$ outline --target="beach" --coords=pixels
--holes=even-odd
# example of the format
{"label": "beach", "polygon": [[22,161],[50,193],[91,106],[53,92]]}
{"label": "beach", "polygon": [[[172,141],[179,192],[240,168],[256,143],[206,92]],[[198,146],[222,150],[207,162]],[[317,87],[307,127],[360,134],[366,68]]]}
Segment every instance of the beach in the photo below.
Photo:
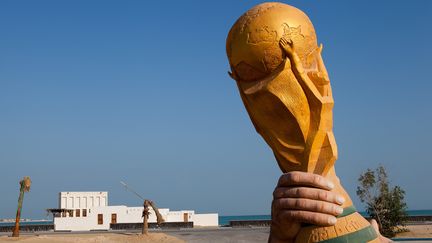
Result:
{"label": "beach", "polygon": [[432,238],[432,224],[421,224],[417,225],[409,225],[405,227],[410,231],[406,232],[400,233],[397,235],[397,238]]}

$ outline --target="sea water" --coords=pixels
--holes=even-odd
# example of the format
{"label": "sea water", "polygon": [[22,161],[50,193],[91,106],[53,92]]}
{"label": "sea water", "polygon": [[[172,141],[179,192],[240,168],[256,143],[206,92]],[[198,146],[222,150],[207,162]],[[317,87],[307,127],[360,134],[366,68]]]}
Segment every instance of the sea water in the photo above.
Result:
{"label": "sea water", "polygon": [[[270,220],[272,216],[268,215],[245,215],[241,216],[219,216],[219,225],[224,226],[229,225],[229,221],[246,220]],[[432,210],[407,210],[407,214],[410,216],[417,216],[432,215]],[[361,215],[365,217],[369,215],[365,212],[360,212]]]}

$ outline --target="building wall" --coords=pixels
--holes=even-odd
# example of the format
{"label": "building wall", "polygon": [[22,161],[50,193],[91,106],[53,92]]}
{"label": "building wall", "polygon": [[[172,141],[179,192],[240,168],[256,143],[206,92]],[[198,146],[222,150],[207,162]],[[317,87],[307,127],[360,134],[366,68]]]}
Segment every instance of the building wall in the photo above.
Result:
{"label": "building wall", "polygon": [[80,209],[88,208],[104,206],[108,206],[108,192],[59,192],[59,208],[71,209],[75,209],[82,208]]}
{"label": "building wall", "polygon": [[[137,207],[129,208],[125,206],[106,206],[102,207],[95,207],[88,209],[87,216],[83,218],[82,214],[77,218],[75,213],[71,218],[68,214],[66,217],[58,217],[54,218],[55,231],[77,231],[100,230],[108,230],[112,221],[113,214],[117,215],[116,216],[116,223],[138,223],[143,221],[142,215],[143,207]],[[156,222],[154,211],[150,211],[149,222]],[[98,220],[101,214],[101,221]]]}
{"label": "building wall", "polygon": [[[76,217],[76,212],[71,218],[68,214],[66,217],[55,217],[54,219],[55,231],[78,231],[101,230],[109,230],[113,215],[115,213],[116,223],[142,223],[143,221],[142,215],[143,207],[110,206],[103,207],[96,207],[88,209],[87,216],[84,218],[81,212],[80,217]],[[200,215],[196,215],[193,210],[169,211],[169,209],[158,209],[166,223],[167,222],[193,222],[199,226],[218,226],[217,214]],[[156,223],[156,214],[150,207],[149,223]],[[97,219],[101,216],[102,222]]]}
{"label": "building wall", "polygon": [[219,226],[218,215],[217,213],[212,213],[214,214],[194,214],[193,218],[194,226],[206,227],[211,226]]}
{"label": "building wall", "polygon": [[165,221],[170,222],[192,222],[194,211],[190,210],[183,210],[179,211],[170,211],[165,220]]}

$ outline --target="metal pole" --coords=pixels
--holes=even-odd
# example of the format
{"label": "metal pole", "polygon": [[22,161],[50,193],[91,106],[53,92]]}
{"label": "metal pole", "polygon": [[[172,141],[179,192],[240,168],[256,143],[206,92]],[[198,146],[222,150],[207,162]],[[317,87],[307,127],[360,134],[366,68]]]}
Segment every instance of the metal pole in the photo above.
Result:
{"label": "metal pole", "polygon": [[125,188],[127,190],[133,193],[138,197],[143,200],[145,200],[143,197],[134,190],[128,186],[125,182],[121,181],[120,182]]}

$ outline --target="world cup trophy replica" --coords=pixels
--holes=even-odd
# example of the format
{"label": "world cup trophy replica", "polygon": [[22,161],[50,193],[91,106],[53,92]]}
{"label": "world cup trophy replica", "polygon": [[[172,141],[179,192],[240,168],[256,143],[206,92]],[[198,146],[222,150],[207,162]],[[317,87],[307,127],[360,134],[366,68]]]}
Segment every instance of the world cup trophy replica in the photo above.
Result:
{"label": "world cup trophy replica", "polygon": [[379,242],[373,227],[355,209],[348,195],[341,185],[335,173],[334,164],[337,158],[337,147],[332,129],[333,125],[333,116],[332,111],[334,103],[329,78],[321,54],[323,45],[318,45],[315,30],[307,15],[297,8],[281,3],[263,3],[252,8],[242,15],[231,28],[227,38],[226,49],[231,69],[230,75],[237,83],[241,98],[256,130],[271,148],[282,172],[301,171],[323,175],[335,183],[335,191],[347,199],[343,205],[344,211],[338,218],[335,226],[321,227],[303,224],[294,242],[304,243],[309,242]]}

